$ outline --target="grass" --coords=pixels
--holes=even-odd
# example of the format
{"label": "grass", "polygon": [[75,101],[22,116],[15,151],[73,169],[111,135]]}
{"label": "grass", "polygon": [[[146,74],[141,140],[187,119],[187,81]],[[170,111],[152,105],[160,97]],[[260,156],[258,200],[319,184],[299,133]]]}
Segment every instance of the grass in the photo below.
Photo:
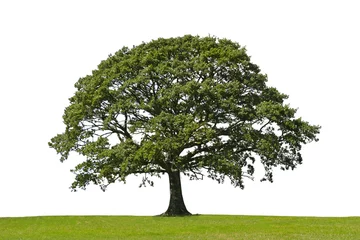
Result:
{"label": "grass", "polygon": [[120,216],[66,216],[44,217],[4,218],[0,218],[0,240],[10,240],[14,239],[21,240],[39,240],[48,239],[55,240],[60,239],[73,240],[90,240],[94,239],[109,240],[115,240],[124,239],[128,240],[137,239],[143,240],[148,239],[155,240],[168,239],[221,239],[228,240],[235,239],[258,240],[303,239],[309,240],[334,239],[339,240],[356,239],[360,239],[360,217],[336,218],[292,217],[238,216],[210,215],[198,215],[200,216],[182,217],[142,217]]}

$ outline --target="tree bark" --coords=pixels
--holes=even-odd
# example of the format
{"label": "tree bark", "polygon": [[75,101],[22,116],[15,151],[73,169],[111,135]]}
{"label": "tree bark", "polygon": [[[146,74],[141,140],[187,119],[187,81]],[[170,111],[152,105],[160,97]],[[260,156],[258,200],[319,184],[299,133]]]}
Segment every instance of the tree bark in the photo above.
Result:
{"label": "tree bark", "polygon": [[191,215],[191,213],[187,210],[183,199],[182,192],[181,184],[180,173],[179,171],[171,171],[173,172],[168,172],[169,180],[170,195],[170,199],[168,208],[165,213],[161,214],[164,216],[184,216]]}

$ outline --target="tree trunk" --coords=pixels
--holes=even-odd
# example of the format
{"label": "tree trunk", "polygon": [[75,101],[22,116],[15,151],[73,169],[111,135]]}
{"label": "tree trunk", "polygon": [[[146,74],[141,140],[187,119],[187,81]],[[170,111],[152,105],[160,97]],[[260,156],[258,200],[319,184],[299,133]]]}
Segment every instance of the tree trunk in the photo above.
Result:
{"label": "tree trunk", "polygon": [[179,171],[175,171],[171,172],[168,172],[169,177],[170,193],[170,199],[168,208],[165,213],[161,214],[164,216],[182,216],[191,215],[191,213],[187,210],[183,199],[182,192],[181,184],[180,173]]}

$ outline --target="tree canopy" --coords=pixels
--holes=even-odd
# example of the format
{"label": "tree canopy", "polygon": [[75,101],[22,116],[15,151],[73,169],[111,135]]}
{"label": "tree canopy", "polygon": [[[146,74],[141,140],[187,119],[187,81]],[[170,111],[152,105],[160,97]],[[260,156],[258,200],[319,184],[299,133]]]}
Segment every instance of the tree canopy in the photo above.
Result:
{"label": "tree canopy", "polygon": [[303,145],[317,139],[320,127],[309,123],[295,116],[297,110],[284,103],[288,96],[279,92],[276,88],[267,86],[267,76],[261,72],[259,67],[251,62],[245,48],[232,41],[209,36],[205,37],[187,35],[180,37],[166,39],[162,38],[130,48],[124,47],[100,63],[92,74],[79,79],[75,85],[76,91],[64,113],[63,118],[66,128],[64,132],[55,136],[48,144],[60,154],[60,161],[68,159],[70,152],[77,152],[86,159],[72,170],[75,174],[75,180],[70,188],[75,189],[80,188],[84,189],[91,183],[99,185],[103,191],[108,185],[117,181],[125,181],[129,174],[143,174],[142,184],[152,184],[151,176],[161,176],[168,173],[170,186],[170,203],[165,215],[184,215],[189,214],[183,202],[181,191],[180,172],[192,179],[201,179],[205,176],[222,183],[227,177],[235,187],[244,188],[244,177],[252,178],[255,170],[254,165],[256,161],[261,162],[266,173],[261,180],[273,181],[273,169],[278,167],[284,170],[293,169],[302,162],[301,149]]}

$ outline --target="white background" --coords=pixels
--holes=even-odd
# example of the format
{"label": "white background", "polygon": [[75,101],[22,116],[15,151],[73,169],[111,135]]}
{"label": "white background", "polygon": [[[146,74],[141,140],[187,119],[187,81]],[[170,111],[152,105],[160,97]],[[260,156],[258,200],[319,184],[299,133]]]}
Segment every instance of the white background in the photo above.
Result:
{"label": "white background", "polygon": [[118,183],[112,186],[104,194],[97,186],[91,186],[88,190],[73,193],[68,189],[75,176],[68,171],[82,159],[74,154],[64,163],[59,163],[59,156],[47,144],[50,138],[63,131],[62,114],[75,90],[73,85],[79,78],[91,73],[102,60],[122,47],[135,45],[162,37],[174,37],[190,34],[203,36],[212,35],[233,40],[246,47],[253,63],[258,64],[264,73],[268,74],[269,84],[290,95],[289,102],[305,120],[322,126],[319,142],[306,145],[303,150],[304,163],[294,171],[285,172],[276,171],[273,184],[259,182],[263,172],[258,169],[256,181],[246,181],[245,190],[234,188],[227,182],[221,186],[210,180],[194,182],[183,179],[183,193],[188,210],[193,213],[208,214],[292,215],[325,216],[360,216],[359,177],[359,105],[360,7],[358,1],[343,0],[335,1],[255,1],[229,1],[225,0],[217,1],[144,1],[41,1],[1,0],[0,5],[0,211],[0,216],[73,215],[153,215],[166,211],[169,197],[167,178],[156,179],[154,188],[138,188],[141,179],[130,176],[126,185]]}

